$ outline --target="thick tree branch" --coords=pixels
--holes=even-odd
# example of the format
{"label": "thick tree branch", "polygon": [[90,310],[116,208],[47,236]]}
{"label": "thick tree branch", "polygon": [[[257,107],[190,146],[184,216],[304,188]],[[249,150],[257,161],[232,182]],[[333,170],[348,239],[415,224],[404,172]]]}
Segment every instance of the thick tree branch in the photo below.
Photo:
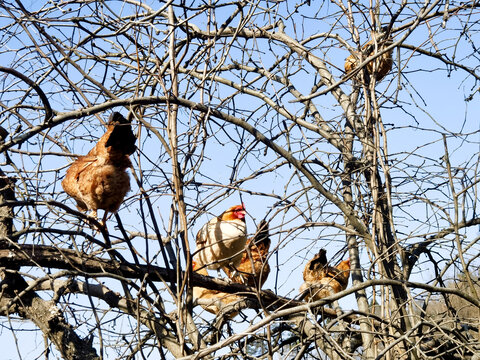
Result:
{"label": "thick tree branch", "polygon": [[[16,312],[23,318],[31,320],[43,333],[47,337],[53,342],[58,350],[66,360],[95,360],[99,358],[94,348],[87,339],[81,339],[63,317],[63,315],[53,302],[43,300],[34,291],[25,291],[29,286],[22,277],[14,271],[10,271],[5,269],[18,269],[20,265],[11,263],[3,268],[0,275],[3,279],[1,283],[0,309],[0,313],[4,313]],[[4,205],[0,207],[0,237],[7,238],[11,235],[13,214],[12,208]],[[0,169],[0,203],[15,200],[12,184]]]}

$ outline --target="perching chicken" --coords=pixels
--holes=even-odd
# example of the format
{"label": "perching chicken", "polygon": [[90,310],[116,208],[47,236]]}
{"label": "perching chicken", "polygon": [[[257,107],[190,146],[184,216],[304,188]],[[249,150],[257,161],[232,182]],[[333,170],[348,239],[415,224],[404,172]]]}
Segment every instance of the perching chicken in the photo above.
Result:
{"label": "perching chicken", "polygon": [[269,237],[269,229],[266,221],[262,220],[259,224],[255,236],[247,240],[246,249],[243,251],[240,263],[236,268],[236,274],[228,267],[223,268],[228,277],[234,282],[238,283],[242,283],[249,286],[260,286],[260,289],[267,279],[270,271],[270,267],[267,261],[267,257],[271,241]]}
{"label": "perching chicken", "polygon": [[[217,315],[223,309],[228,305],[237,301],[241,299],[239,296],[222,292],[217,290],[212,290],[201,287],[193,287],[193,297],[197,304],[201,306],[205,310],[213,314]],[[196,261],[192,261],[192,269],[199,274],[203,275],[208,276],[208,273],[205,267],[200,267]],[[238,314],[238,311],[229,312],[228,318],[232,318]]]}
{"label": "perching chicken", "polygon": [[135,143],[136,139],[132,131],[131,125],[119,112],[115,112],[110,115],[106,133],[99,140],[93,149],[85,156],[80,157],[70,166],[62,183],[64,191],[76,200],[78,209],[82,211],[91,210],[90,217],[97,218],[97,209],[106,210],[102,221],[104,225],[108,212],[117,212],[125,196],[130,189],[130,180],[126,169],[132,165],[129,157],[136,149]]}
{"label": "perching chicken", "polygon": [[240,263],[247,239],[245,218],[246,212],[243,204],[229,208],[219,216],[212,219],[204,225],[197,235],[196,240],[196,252],[194,259],[197,263],[199,267],[205,266],[209,269],[219,269],[223,267],[237,267]]}
{"label": "perching chicken", "polygon": [[350,270],[350,260],[348,259],[343,261],[335,267],[329,266],[326,256],[326,249],[321,249],[318,254],[306,264],[303,274],[304,281],[299,290],[303,297],[307,300],[315,301],[329,296],[344,290],[346,289],[348,282]]}
{"label": "perching chicken", "polygon": [[[393,62],[392,57],[392,50],[384,53],[375,59],[367,63],[366,68],[369,75],[375,74],[376,82],[380,81],[391,71]],[[386,28],[382,28],[382,32],[376,32],[372,35],[376,38],[367,42],[362,48],[362,62],[368,57],[372,56],[374,53],[379,52],[392,44],[392,39],[390,36],[386,38]],[[347,74],[354,70],[360,62],[360,55],[356,52],[347,57],[344,66]]]}

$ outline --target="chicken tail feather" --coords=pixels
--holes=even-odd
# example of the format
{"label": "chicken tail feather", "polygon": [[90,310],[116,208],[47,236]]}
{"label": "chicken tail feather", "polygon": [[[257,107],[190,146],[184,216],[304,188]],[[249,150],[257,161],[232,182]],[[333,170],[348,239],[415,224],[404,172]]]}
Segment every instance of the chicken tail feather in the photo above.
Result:
{"label": "chicken tail feather", "polygon": [[269,226],[266,220],[262,219],[264,220],[261,220],[257,228],[257,232],[253,242],[256,243],[258,243],[264,241],[268,241],[269,235]]}
{"label": "chicken tail feather", "polygon": [[309,267],[310,270],[319,269],[323,268],[327,265],[328,261],[326,255],[326,250],[322,248],[312,261],[310,262]]}
{"label": "chicken tail feather", "polygon": [[107,147],[111,146],[122,153],[129,155],[133,153],[136,149],[136,138],[132,130],[131,123],[124,117],[118,112],[113,112],[110,116],[108,124],[110,126],[115,126],[110,136],[105,145]]}

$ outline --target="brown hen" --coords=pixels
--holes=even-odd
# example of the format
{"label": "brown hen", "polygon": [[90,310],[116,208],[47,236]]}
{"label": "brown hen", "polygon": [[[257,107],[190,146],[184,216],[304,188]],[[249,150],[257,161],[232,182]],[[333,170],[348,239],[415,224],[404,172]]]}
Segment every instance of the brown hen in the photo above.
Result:
{"label": "brown hen", "polygon": [[329,296],[339,292],[345,290],[348,284],[350,269],[350,258],[341,262],[335,267],[329,266],[328,263],[325,249],[321,249],[306,265],[303,274],[304,281],[299,290],[303,297],[307,300],[315,301]]}
{"label": "brown hen", "polygon": [[85,156],[80,157],[70,166],[62,183],[64,191],[76,200],[78,209],[82,211],[92,210],[89,216],[96,219],[98,209],[103,209],[105,213],[102,221],[104,225],[108,212],[117,212],[125,196],[130,189],[130,180],[126,169],[132,165],[129,157],[136,149],[136,138],[132,131],[131,125],[119,112],[115,112],[110,115],[106,133],[99,140],[93,149]]}
{"label": "brown hen", "polygon": [[[380,81],[391,71],[393,63],[392,56],[392,50],[391,50],[384,53],[375,59],[367,63],[366,67],[367,71],[370,76],[375,75],[376,82]],[[392,44],[392,37],[386,37],[387,28],[382,28],[382,31],[373,33],[374,38],[366,43],[362,48],[362,61],[376,53],[381,51]],[[354,70],[360,63],[360,54],[356,52],[347,57],[344,65],[346,74],[347,74]]]}
{"label": "brown hen", "polygon": [[223,268],[228,277],[234,282],[238,283],[242,283],[249,286],[258,286],[261,288],[267,279],[270,272],[270,267],[267,261],[267,258],[271,241],[269,237],[269,230],[268,223],[263,219],[259,224],[255,236],[247,240],[246,248],[243,252],[240,264],[236,266],[236,274],[228,267]]}
{"label": "brown hen", "polygon": [[[193,297],[197,304],[201,306],[205,310],[213,314],[217,315],[228,305],[240,300],[241,298],[239,296],[222,292],[221,291],[208,289],[201,287],[193,287]],[[208,273],[205,267],[200,267],[196,261],[192,261],[192,269],[199,274],[203,275],[208,276]],[[234,311],[228,313],[228,318],[232,318],[238,314],[238,311]]]}

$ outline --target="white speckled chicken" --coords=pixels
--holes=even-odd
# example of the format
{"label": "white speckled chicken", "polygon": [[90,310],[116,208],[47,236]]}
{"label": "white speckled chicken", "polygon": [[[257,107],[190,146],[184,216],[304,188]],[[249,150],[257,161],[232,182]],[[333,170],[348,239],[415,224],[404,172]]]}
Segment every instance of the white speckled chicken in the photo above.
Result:
{"label": "white speckled chicken", "polygon": [[243,204],[230,208],[220,215],[207,222],[198,233],[196,239],[196,252],[194,259],[199,267],[205,266],[209,269],[219,269],[226,266],[231,267],[233,271],[240,263],[247,238],[247,234],[245,218],[246,212]]}

